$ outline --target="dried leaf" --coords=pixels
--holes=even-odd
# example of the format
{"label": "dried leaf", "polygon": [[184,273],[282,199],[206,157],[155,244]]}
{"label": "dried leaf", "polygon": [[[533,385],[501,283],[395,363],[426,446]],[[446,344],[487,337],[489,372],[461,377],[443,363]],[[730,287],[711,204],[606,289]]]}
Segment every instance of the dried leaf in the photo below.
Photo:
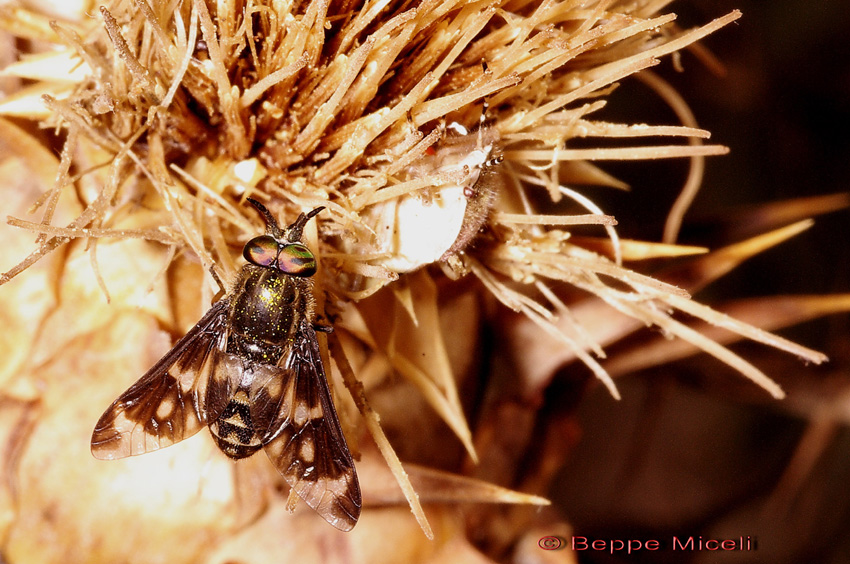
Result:
{"label": "dried leaf", "polygon": [[414,384],[430,404],[463,443],[472,458],[477,458],[462,408],[444,343],[437,306],[436,286],[426,271],[421,270],[405,277],[410,297],[408,308],[396,301],[387,302],[386,296],[378,295],[358,304],[358,308],[379,351],[385,354],[391,367]]}
{"label": "dried leaf", "polygon": [[[113,318],[111,324],[67,342],[55,359],[34,370],[32,377],[44,384],[40,413],[27,442],[27,447],[11,471],[17,486],[18,515],[5,544],[5,556],[11,561],[115,562],[190,561],[207,551],[211,541],[234,526],[232,464],[216,452],[211,440],[199,437],[151,455],[114,462],[97,461],[90,454],[88,445],[92,427],[101,410],[160,354],[145,346],[155,340],[159,352],[169,345],[149,317],[139,314],[126,314]],[[132,516],[132,533],[123,525],[123,534],[115,534],[116,516]],[[44,509],[50,507],[52,518],[44,519]],[[68,401],[74,397],[85,397],[85,402]],[[156,546],[149,545],[149,538],[158,538]]]}

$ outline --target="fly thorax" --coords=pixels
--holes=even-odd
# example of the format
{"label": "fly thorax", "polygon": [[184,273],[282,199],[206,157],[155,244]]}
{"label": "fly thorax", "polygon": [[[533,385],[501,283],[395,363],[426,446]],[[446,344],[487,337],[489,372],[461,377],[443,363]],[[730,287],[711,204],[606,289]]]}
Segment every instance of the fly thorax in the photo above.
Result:
{"label": "fly thorax", "polygon": [[232,337],[244,338],[246,346],[282,346],[292,338],[304,316],[309,314],[306,310],[308,306],[307,296],[310,289],[306,287],[308,282],[274,269],[245,265],[239,285],[234,294],[231,316]]}

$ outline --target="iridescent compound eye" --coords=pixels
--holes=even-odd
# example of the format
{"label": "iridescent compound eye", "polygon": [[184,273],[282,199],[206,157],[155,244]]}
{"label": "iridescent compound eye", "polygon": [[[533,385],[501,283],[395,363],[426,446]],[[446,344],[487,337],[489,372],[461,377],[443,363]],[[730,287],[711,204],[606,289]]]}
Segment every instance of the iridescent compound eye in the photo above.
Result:
{"label": "iridescent compound eye", "polygon": [[243,250],[243,255],[246,260],[255,265],[269,267],[274,267],[280,250],[280,246],[277,240],[268,235],[263,235],[251,239],[245,246]]}
{"label": "iridescent compound eye", "polygon": [[305,246],[301,244],[287,244],[282,248],[277,261],[277,265],[278,269],[287,274],[302,277],[309,277],[316,273],[317,266],[316,259],[310,250]]}

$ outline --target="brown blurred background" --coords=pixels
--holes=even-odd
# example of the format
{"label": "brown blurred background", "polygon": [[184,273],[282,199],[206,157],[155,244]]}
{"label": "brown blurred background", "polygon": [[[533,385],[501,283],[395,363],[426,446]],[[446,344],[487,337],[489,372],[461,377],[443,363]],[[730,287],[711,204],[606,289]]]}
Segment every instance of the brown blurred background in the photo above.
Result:
{"label": "brown blurred background", "polygon": [[[830,355],[831,362],[821,367],[806,366],[787,355],[751,344],[732,347],[777,380],[789,391],[789,399],[778,403],[738,382],[732,372],[705,355],[628,377],[619,382],[624,399],[617,404],[599,387],[579,404],[582,439],[552,494],[576,528],[576,534],[599,539],[659,538],[668,550],[619,557],[591,551],[578,553],[579,562],[850,562],[850,402],[846,399],[850,370],[850,318],[843,314],[785,330],[781,334]],[[726,66],[726,77],[715,76],[690,53],[683,53],[681,73],[667,59],[654,70],[683,94],[701,126],[712,132],[711,142],[729,146],[730,155],[707,159],[704,185],[685,221],[680,242],[716,247],[738,239],[735,214],[767,202],[850,191],[850,9],[845,1],[688,0],[671,4],[683,27],[697,26],[738,8],[744,17],[703,42]],[[739,297],[850,292],[850,214],[845,210],[818,217],[814,228],[744,264],[696,296],[712,305]],[[687,172],[686,161],[652,163],[605,163],[605,168],[632,186],[630,194],[607,189],[591,196],[606,210],[621,219],[621,236],[660,240],[665,216]],[[621,85],[602,117],[652,123],[676,123],[675,115],[645,86],[634,79]],[[753,538],[758,549],[744,552],[671,552],[671,537]]]}

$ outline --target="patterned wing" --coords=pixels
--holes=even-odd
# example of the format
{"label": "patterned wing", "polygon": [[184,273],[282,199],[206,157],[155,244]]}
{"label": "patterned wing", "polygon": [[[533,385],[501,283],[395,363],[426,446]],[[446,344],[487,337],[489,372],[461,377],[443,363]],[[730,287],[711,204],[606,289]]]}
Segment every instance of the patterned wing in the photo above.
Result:
{"label": "patterned wing", "polygon": [[361,495],[353,461],[332,402],[317,343],[315,331],[309,322],[302,321],[298,335],[279,366],[256,366],[252,389],[251,416],[269,458],[293,490],[324,519],[340,530],[347,531],[353,528],[359,518],[361,507]]}
{"label": "patterned wing", "polygon": [[118,459],[159,449],[188,438],[217,418],[226,405],[241,377],[242,365],[234,356],[226,354],[228,301],[222,300],[213,305],[201,320],[161,359],[143,376],[107,409],[96,424],[91,441],[92,454],[98,459]]}

